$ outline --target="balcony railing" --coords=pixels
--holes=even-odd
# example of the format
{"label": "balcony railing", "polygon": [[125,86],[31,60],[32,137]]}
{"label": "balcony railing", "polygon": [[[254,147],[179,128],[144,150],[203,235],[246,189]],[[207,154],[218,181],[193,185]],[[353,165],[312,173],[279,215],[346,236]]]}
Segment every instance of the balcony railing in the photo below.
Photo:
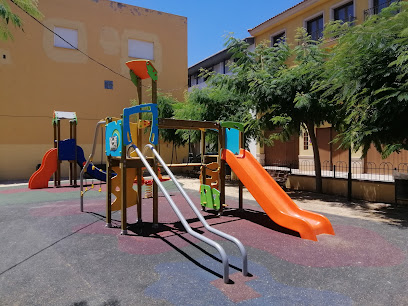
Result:
{"label": "balcony railing", "polygon": [[[364,10],[364,18],[365,20],[371,16],[374,15],[378,14],[383,9],[389,6],[390,6],[391,3],[396,2],[400,2],[400,0],[388,0],[388,1],[377,6],[370,8],[366,10]],[[396,13],[398,13],[397,11]]]}

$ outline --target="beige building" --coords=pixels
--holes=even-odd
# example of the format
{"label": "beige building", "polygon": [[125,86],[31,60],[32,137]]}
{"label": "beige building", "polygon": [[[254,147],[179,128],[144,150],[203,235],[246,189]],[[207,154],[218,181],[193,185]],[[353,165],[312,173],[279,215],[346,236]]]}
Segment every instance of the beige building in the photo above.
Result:
{"label": "beige building", "polygon": [[[254,37],[256,45],[266,40],[273,45],[280,39],[284,38],[292,46],[296,44],[295,38],[296,30],[301,27],[305,28],[314,40],[322,38],[324,25],[333,20],[338,20],[360,24],[371,15],[376,14],[396,0],[305,0],[249,30],[250,34]],[[271,165],[277,162],[290,163],[296,167],[302,167],[313,170],[313,150],[307,133],[303,132],[299,137],[294,137],[287,143],[275,142],[275,147],[258,147],[258,159],[267,165]],[[376,172],[391,174],[394,168],[405,172],[408,166],[408,151],[404,151],[399,154],[393,153],[384,161],[373,146],[362,160],[361,152],[353,153],[352,162],[357,170],[365,173]],[[331,143],[337,134],[335,130],[328,125],[316,127],[316,134],[318,142],[322,166],[326,170],[331,169],[334,164],[339,171],[348,171],[348,152],[338,149],[338,145]],[[336,42],[331,40],[330,45]]]}
{"label": "beige building", "polygon": [[[13,29],[14,41],[0,42],[0,125],[2,133],[0,144],[0,181],[28,179],[47,150],[53,147],[53,137],[52,116],[54,110],[76,112],[78,118],[77,135],[77,142],[89,156],[96,123],[107,116],[119,116],[124,108],[130,106],[130,100],[137,98],[136,88],[129,79],[129,73],[125,61],[140,58],[150,59],[159,73],[158,86],[160,92],[172,94],[176,99],[182,99],[187,86],[187,18],[166,13],[104,0],[41,0],[39,8],[45,17],[41,20],[45,27],[26,15],[11,3],[12,9],[21,16],[24,22],[24,31]],[[69,122],[62,122],[61,139],[69,137]],[[149,90],[150,82],[144,83],[146,103],[150,103]],[[162,154],[171,156],[171,145],[162,145]],[[50,31],[46,27],[63,37],[70,45]],[[180,160],[184,154],[178,153]],[[100,150],[95,156],[101,156]]]}

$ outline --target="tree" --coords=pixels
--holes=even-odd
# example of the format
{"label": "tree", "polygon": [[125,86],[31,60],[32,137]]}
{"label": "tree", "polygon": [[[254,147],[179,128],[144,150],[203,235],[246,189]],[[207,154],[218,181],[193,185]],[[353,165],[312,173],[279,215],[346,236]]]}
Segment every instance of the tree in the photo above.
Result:
{"label": "tree", "polygon": [[[212,87],[211,86],[201,89],[196,88],[191,92],[186,94],[185,101],[187,102],[178,105],[178,109],[175,110],[175,117],[179,119],[185,119],[205,121],[233,121],[242,122],[243,118],[250,116],[248,109],[242,96],[234,94],[224,88]],[[182,135],[183,139],[192,141],[190,143],[197,143],[201,137],[200,131],[187,131],[180,130],[178,133]],[[213,131],[207,131],[206,136],[206,143],[212,145],[211,150],[218,151],[218,134]]]}
{"label": "tree", "polygon": [[[4,40],[13,39],[13,36],[9,28],[10,24],[14,26],[23,30],[23,23],[21,19],[17,14],[13,13],[8,1],[4,0],[0,0],[0,40]],[[36,18],[41,18],[42,16],[41,12],[38,9],[38,0],[10,0],[11,3],[13,3],[21,9],[30,15]]]}
{"label": "tree", "polygon": [[[257,114],[257,118],[250,118],[245,125],[259,131],[267,129],[272,131],[279,127],[282,131],[273,135],[274,139],[288,140],[292,135],[300,133],[301,127],[309,133],[313,148],[316,179],[316,192],[322,192],[321,165],[314,127],[326,121],[329,122],[334,114],[330,104],[323,100],[318,93],[312,90],[321,80],[323,65],[327,55],[322,45],[322,41],[313,41],[303,28],[298,30],[296,38],[298,44],[292,51],[287,43],[283,41],[270,48],[266,43],[257,45],[254,52],[248,51],[248,45],[241,41],[234,38],[229,39],[228,46],[233,54],[234,63],[230,66],[233,76],[215,75],[211,80],[211,85],[224,87],[239,95],[244,95],[250,103],[252,110]],[[292,66],[287,64],[292,58],[294,54],[294,62]]]}
{"label": "tree", "polygon": [[320,84],[320,88],[326,97],[330,99],[333,105],[339,109],[338,116],[342,120],[337,124],[340,131],[339,135],[343,147],[350,147],[351,143],[355,151],[362,147],[364,156],[372,143],[384,157],[403,149],[408,149],[408,131],[406,123],[408,115],[408,5],[405,1],[399,4],[395,3],[385,9],[378,15],[373,16],[360,25],[354,26],[342,25],[338,23],[329,24],[326,29],[326,35],[339,37],[336,44],[333,48],[330,59],[325,63],[325,81]]}

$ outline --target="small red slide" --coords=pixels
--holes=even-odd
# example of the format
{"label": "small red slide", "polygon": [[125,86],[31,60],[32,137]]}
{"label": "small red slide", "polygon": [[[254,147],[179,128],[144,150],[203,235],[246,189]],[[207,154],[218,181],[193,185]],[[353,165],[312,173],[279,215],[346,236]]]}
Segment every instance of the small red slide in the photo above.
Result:
{"label": "small red slide", "polygon": [[30,178],[28,187],[31,189],[36,189],[47,188],[49,180],[52,175],[57,169],[57,161],[58,157],[57,148],[52,148],[46,152],[42,160],[41,166]]}
{"label": "small red slide", "polygon": [[325,216],[299,208],[294,202],[258,162],[251,153],[245,150],[241,149],[239,155],[235,155],[229,150],[224,149],[222,159],[224,159],[264,210],[269,217],[276,223],[281,226],[295,231],[299,233],[301,238],[311,240],[317,241],[317,235],[322,234],[326,234],[335,235],[334,231],[330,222]]}

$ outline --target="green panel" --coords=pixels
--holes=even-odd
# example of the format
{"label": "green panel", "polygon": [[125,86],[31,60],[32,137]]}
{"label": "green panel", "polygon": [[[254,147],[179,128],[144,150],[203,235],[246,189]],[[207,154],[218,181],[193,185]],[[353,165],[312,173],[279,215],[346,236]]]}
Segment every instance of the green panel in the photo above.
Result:
{"label": "green panel", "polygon": [[157,81],[158,79],[157,71],[155,69],[150,63],[151,62],[147,62],[146,64],[147,68],[147,71],[152,80]]}
{"label": "green panel", "polygon": [[138,78],[135,73],[131,70],[129,70],[130,72],[129,71],[131,78],[131,80],[137,88],[138,85]]}
{"label": "green panel", "polygon": [[229,121],[225,122],[221,122],[221,127],[229,128],[233,128],[238,130],[242,132],[244,132],[244,125],[241,123]]}
{"label": "green panel", "polygon": [[216,189],[212,188],[212,192],[213,206],[215,210],[220,210],[221,205],[220,202],[220,191],[219,191]]}
{"label": "green panel", "polygon": [[200,197],[201,205],[204,207],[211,209],[219,210],[221,205],[220,204],[220,192],[216,189],[212,188],[208,185],[207,185],[202,184],[200,190]]}

